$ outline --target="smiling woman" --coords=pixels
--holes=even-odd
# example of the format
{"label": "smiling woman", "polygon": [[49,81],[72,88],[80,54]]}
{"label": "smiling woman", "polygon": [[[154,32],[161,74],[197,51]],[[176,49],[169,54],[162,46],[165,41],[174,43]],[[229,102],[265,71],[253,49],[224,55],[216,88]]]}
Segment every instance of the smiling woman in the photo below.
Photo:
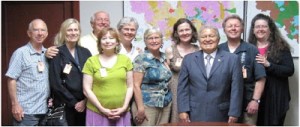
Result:
{"label": "smiling woman", "polygon": [[59,107],[62,105],[66,105],[65,108],[66,115],[67,125],[72,126],[85,126],[85,114],[86,116],[85,109],[86,101],[85,97],[83,93],[82,82],[83,79],[81,70],[83,66],[86,61],[91,55],[90,51],[87,49],[82,47],[77,44],[79,40],[81,30],[79,22],[75,19],[69,18],[62,23],[59,31],[55,38],[55,43],[61,47],[58,47],[59,51],[58,55],[53,58],[49,60],[49,76],[51,91],[54,98],[54,107]]}
{"label": "smiling woman", "polygon": [[134,67],[133,71],[134,83],[134,94],[135,100],[132,104],[132,110],[134,121],[137,125],[147,126],[151,126],[163,124],[169,122],[172,96],[168,86],[172,75],[171,71],[166,62],[166,57],[164,53],[160,52],[159,48],[160,49],[162,45],[162,35],[161,31],[157,28],[153,27],[146,30],[144,34],[144,39],[146,46],[145,52],[138,55],[133,62]]}
{"label": "smiling woman", "polygon": [[[90,57],[85,64],[83,70],[84,76],[83,85],[84,93],[88,100],[87,105],[86,126],[131,126],[130,118],[131,114],[128,110],[129,103],[131,98],[133,94],[132,73],[132,63],[130,59],[126,56],[122,54],[119,54],[120,39],[116,30],[112,28],[103,28],[98,35],[98,49],[100,54]],[[93,120],[97,118],[97,121]]]}

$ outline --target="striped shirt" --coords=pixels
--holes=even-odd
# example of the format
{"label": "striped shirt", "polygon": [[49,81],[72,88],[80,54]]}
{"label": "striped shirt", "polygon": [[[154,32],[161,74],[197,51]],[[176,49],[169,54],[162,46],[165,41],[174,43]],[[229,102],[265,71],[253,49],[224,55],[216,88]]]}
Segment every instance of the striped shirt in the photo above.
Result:
{"label": "striped shirt", "polygon": [[[47,111],[47,99],[50,94],[50,90],[48,76],[48,64],[45,57],[44,53],[46,50],[43,46],[42,51],[44,52],[40,53],[36,52],[29,41],[29,43],[17,49],[13,54],[10,61],[8,70],[6,76],[16,80],[16,93],[18,101],[22,108],[23,108],[24,114],[45,114]],[[37,69],[38,62],[43,62],[45,67],[43,72],[38,72],[38,67]]]}

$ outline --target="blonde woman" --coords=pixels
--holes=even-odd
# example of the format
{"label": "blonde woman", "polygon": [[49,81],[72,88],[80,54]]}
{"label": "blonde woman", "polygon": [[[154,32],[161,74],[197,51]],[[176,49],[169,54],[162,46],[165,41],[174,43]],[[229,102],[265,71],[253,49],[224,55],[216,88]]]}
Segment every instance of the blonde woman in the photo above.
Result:
{"label": "blonde woman", "polygon": [[81,31],[79,22],[75,19],[71,18],[64,21],[61,26],[60,30],[55,38],[55,44],[58,45],[59,52],[57,56],[50,60],[49,67],[49,77],[52,95],[54,96],[54,107],[65,105],[65,109],[66,115],[67,125],[72,126],[85,126],[85,109],[86,101],[85,97],[83,93],[82,83],[82,79],[83,75],[81,71],[82,68],[87,59],[92,55],[89,50],[78,45],[79,40]]}

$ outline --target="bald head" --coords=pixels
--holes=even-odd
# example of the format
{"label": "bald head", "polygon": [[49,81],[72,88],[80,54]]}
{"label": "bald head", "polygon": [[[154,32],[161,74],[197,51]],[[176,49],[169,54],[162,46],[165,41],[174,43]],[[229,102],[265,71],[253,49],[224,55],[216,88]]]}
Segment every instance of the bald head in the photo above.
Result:
{"label": "bald head", "polygon": [[48,31],[46,23],[43,20],[39,19],[35,19],[33,20],[29,23],[29,27],[28,28],[27,33],[29,37],[31,42],[34,43],[39,43],[39,44],[43,43],[45,39],[46,39],[48,35]]}

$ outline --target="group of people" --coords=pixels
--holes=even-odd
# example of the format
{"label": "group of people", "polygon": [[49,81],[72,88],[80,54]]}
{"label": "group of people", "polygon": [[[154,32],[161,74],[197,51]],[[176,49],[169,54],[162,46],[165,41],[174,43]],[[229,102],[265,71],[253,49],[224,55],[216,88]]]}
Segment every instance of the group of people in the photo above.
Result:
{"label": "group of people", "polygon": [[[12,106],[13,125],[43,125],[42,121],[51,103],[55,107],[64,106],[66,117],[66,125],[73,126],[129,126],[133,125],[150,126],[173,122],[193,122],[197,121],[238,123],[245,123],[253,125],[283,125],[290,99],[288,77],[294,74],[294,66],[289,45],[281,35],[273,20],[267,15],[259,14],[254,17],[251,23],[248,42],[241,39],[244,26],[243,20],[238,15],[232,15],[225,18],[222,25],[228,40],[219,45],[220,36],[217,28],[208,24],[202,25],[198,31],[191,21],[185,18],[179,18],[173,27],[172,38],[174,43],[163,52],[161,50],[163,43],[163,35],[159,28],[151,27],[144,32],[145,49],[136,48],[132,43],[135,38],[139,25],[136,19],[132,17],[125,17],[120,20],[116,29],[110,26],[110,18],[108,12],[100,11],[94,14],[90,20],[93,31],[88,35],[81,37],[80,23],[74,18],[66,19],[61,25],[60,29],[55,38],[55,45],[47,49],[42,46],[48,34],[46,23],[40,19],[35,19],[30,22],[27,33],[30,39],[26,45],[16,50],[12,55],[7,73],[9,94]],[[195,43],[199,42],[199,46]]]}

